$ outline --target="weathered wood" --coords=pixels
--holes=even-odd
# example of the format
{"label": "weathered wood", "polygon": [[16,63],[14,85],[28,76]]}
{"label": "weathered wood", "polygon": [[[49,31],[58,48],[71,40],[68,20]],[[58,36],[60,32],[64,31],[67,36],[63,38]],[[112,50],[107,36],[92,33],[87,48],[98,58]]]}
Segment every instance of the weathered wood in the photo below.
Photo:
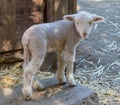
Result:
{"label": "weathered wood", "polygon": [[25,30],[31,26],[32,25],[38,23],[43,23],[44,19],[43,21],[44,17],[43,18],[44,7],[44,0],[16,0],[16,39],[15,43],[16,41],[18,48],[16,49],[21,48],[22,48],[22,46],[21,42],[22,36]]}
{"label": "weathered wood", "polygon": [[54,79],[49,79],[41,81],[43,82],[45,86],[45,90],[43,91],[34,91],[33,94],[33,100],[29,101],[25,101],[23,98],[21,90],[21,87],[19,87],[12,89],[4,89],[0,90],[0,99],[1,105],[99,105],[99,100],[97,94],[95,92],[88,88],[83,86],[84,85],[79,84],[75,87],[68,87],[67,85],[61,86],[58,85],[57,81],[53,78]]}
{"label": "weathered wood", "polygon": [[4,52],[0,53],[0,64],[13,62],[22,61],[23,61],[23,58],[22,53],[23,53],[22,49],[18,49],[20,50],[12,51]]}
{"label": "weathered wood", "polygon": [[45,0],[45,4],[44,13],[44,22],[52,22],[54,19],[54,5],[53,7],[54,3],[54,0]]}
{"label": "weathered wood", "polygon": [[77,0],[68,0],[68,13],[71,14],[76,13],[77,9]]}
{"label": "weathered wood", "polygon": [[55,0],[54,3],[54,20],[61,20],[64,15],[67,14],[68,14],[68,0]]}
{"label": "weathered wood", "polygon": [[44,15],[45,19],[45,22],[49,22],[62,19],[62,17],[66,14],[68,14],[68,0],[46,0],[45,4],[46,2],[45,11],[45,15],[44,13],[45,17]]}
{"label": "weathered wood", "polygon": [[34,24],[39,23],[43,23],[44,19],[43,21],[44,4],[44,0],[0,0],[0,52],[8,51],[13,50],[20,49],[22,48],[21,39],[24,32],[27,28]]}
{"label": "weathered wood", "polygon": [[[44,14],[43,16],[44,12],[43,14],[44,10],[44,6],[45,4],[44,0],[32,0],[33,4],[33,5],[30,18],[31,18],[34,23],[43,23],[44,21],[44,16],[43,18]],[[29,1],[28,0],[28,2],[29,2]]]}
{"label": "weathered wood", "polygon": [[15,12],[16,8],[15,10],[16,6],[16,0],[0,0],[0,13],[1,11],[0,16],[1,14],[0,18],[1,18],[0,22],[1,20],[0,24],[1,22],[0,27],[0,52],[2,51],[6,51],[16,49],[16,22],[15,17],[16,19],[15,15],[16,17],[16,10]]}

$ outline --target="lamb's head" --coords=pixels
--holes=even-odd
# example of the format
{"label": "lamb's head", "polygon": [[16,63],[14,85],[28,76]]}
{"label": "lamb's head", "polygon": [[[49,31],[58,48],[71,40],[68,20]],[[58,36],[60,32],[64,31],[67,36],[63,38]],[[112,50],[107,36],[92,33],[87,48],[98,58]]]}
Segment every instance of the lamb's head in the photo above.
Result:
{"label": "lamb's head", "polygon": [[86,38],[87,36],[91,31],[93,24],[93,23],[102,22],[104,21],[104,17],[96,15],[97,14],[92,14],[88,12],[84,11],[81,11],[76,14],[65,15],[63,18],[66,20],[70,21],[75,23],[75,26],[77,31],[82,38]]}

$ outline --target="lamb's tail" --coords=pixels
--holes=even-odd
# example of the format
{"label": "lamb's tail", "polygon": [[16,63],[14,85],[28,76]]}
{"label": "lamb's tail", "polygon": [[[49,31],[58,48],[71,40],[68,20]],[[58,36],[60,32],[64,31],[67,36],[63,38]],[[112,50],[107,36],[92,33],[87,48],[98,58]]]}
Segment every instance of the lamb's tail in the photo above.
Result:
{"label": "lamb's tail", "polygon": [[23,53],[24,61],[23,66],[23,70],[25,70],[25,69],[28,64],[30,60],[30,51],[28,46],[29,44],[29,37],[27,37],[24,35],[23,34],[22,41],[23,47],[24,55]]}
{"label": "lamb's tail", "polygon": [[23,70],[25,69],[25,68],[28,64],[30,60],[30,52],[28,46],[28,44],[27,44],[23,46],[24,53],[23,57],[24,55],[24,57]]}

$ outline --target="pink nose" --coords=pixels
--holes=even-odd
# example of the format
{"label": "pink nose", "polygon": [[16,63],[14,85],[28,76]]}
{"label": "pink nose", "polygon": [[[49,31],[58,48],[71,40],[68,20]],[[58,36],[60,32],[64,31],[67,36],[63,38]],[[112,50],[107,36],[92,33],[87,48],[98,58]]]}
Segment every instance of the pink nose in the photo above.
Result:
{"label": "pink nose", "polygon": [[87,35],[87,34],[85,31],[83,34],[82,34],[85,39]]}

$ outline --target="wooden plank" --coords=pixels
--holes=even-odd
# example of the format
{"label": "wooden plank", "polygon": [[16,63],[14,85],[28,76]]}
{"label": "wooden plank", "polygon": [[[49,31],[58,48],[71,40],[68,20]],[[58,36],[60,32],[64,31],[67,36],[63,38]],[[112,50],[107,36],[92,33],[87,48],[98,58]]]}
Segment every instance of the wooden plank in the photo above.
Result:
{"label": "wooden plank", "polygon": [[77,12],[77,0],[68,0],[68,12],[69,14],[73,14]]}
{"label": "wooden plank", "polygon": [[53,79],[49,79],[41,81],[43,82],[45,86],[45,90],[43,91],[33,91],[33,100],[29,101],[25,101],[23,98],[23,96],[21,90],[22,87],[19,86],[19,87],[11,89],[7,88],[0,90],[0,99],[1,105],[100,105],[99,102],[98,96],[95,92],[88,88],[80,84],[74,87],[69,87],[66,85],[60,86],[57,81],[56,81],[54,77]]}
{"label": "wooden plank", "polygon": [[0,53],[0,64],[7,63],[15,62],[19,61],[23,61],[23,55],[22,57],[23,50],[21,49],[19,50],[12,51],[4,52]]}

